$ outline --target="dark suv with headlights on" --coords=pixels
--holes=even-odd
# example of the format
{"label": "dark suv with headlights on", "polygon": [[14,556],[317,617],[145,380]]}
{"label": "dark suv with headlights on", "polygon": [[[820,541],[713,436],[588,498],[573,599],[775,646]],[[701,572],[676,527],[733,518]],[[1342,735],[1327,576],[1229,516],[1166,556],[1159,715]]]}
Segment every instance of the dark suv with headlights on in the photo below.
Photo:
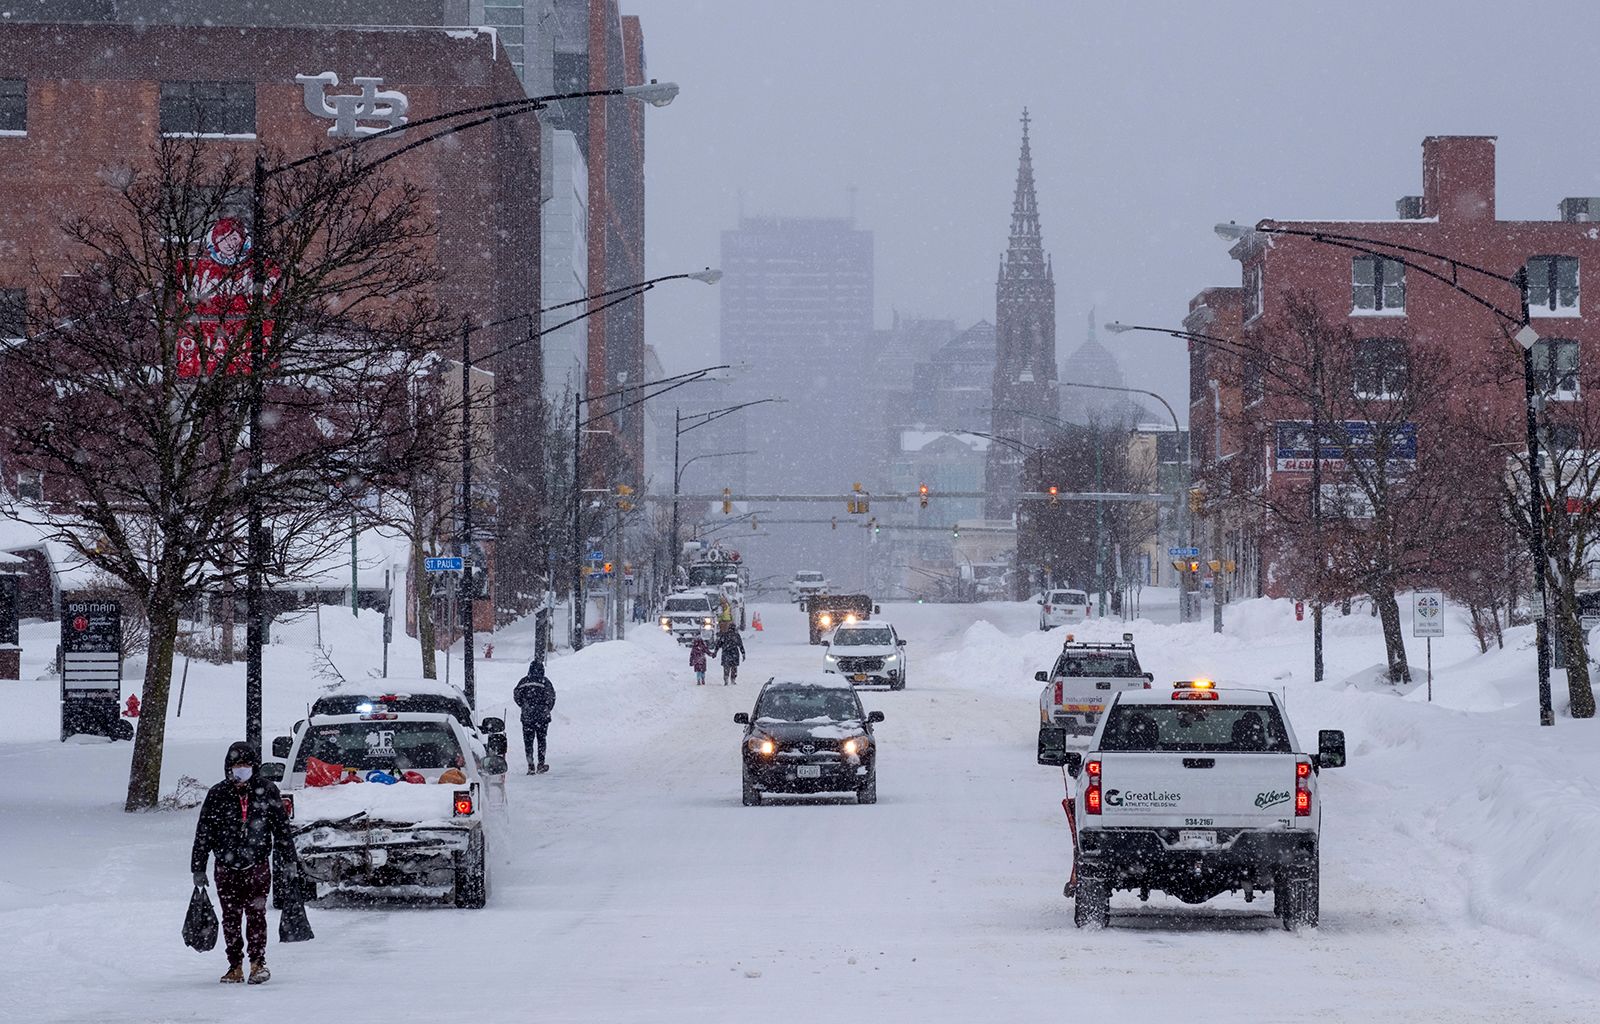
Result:
{"label": "dark suv with headlights on", "polygon": [[850,683],[835,676],[792,680],[769,680],[759,692],[753,713],[736,713],[733,721],[746,727],[741,745],[743,805],[760,805],[764,794],[854,793],[859,804],[876,803],[876,743],[872,726],[885,720],[881,712],[866,713]]}

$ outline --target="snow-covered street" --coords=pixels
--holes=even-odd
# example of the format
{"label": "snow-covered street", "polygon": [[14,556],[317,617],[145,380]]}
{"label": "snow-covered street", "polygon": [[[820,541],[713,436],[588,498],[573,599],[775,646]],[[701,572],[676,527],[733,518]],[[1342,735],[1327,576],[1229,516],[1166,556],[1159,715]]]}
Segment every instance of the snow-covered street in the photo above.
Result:
{"label": "snow-covered street", "polygon": [[[514,842],[496,853],[489,908],[480,912],[404,906],[312,907],[315,942],[270,948],[275,981],[261,990],[217,986],[221,954],[196,955],[179,942],[194,811],[120,812],[128,746],[56,743],[52,679],[27,682],[11,704],[0,746],[0,1001],[14,1021],[281,1021],[309,1011],[332,1021],[443,1019],[442,1014],[584,1021],[722,1020],[764,1015],[869,1016],[890,1020],[1012,1020],[1049,1013],[1112,1013],[1129,1020],[1249,1020],[1586,1021],[1600,1014],[1593,851],[1600,842],[1593,727],[1567,719],[1542,733],[1521,689],[1529,658],[1523,650],[1476,657],[1463,637],[1435,645],[1439,704],[1307,681],[1307,633],[1280,602],[1239,605],[1223,638],[1200,626],[1134,625],[1143,659],[1159,680],[1197,671],[1284,688],[1300,734],[1337,725],[1350,734],[1350,768],[1327,774],[1322,928],[1297,936],[1282,932],[1268,905],[1226,899],[1197,907],[1117,896],[1106,932],[1077,932],[1061,890],[1069,859],[1060,773],[1033,764],[1037,687],[1030,677],[1061,639],[1036,632],[1032,605],[884,606],[912,647],[910,688],[864,694],[868,709],[883,710],[878,806],[793,800],[753,809],[739,806],[734,711],[748,710],[760,678],[814,670],[820,660],[792,606],[761,605],[764,632],[750,634],[749,677],[736,688],[694,687],[682,650],[653,630],[551,662],[559,695],[550,775],[511,777]],[[238,684],[197,672],[182,719],[174,719],[164,792],[184,773],[214,780],[237,713]],[[1358,674],[1382,655],[1370,618],[1331,619],[1330,681]],[[503,705],[522,666],[504,637],[479,673],[486,712]],[[269,680],[268,731],[283,731],[316,682],[287,672]],[[1119,633],[1124,625],[1106,621],[1081,632]]]}

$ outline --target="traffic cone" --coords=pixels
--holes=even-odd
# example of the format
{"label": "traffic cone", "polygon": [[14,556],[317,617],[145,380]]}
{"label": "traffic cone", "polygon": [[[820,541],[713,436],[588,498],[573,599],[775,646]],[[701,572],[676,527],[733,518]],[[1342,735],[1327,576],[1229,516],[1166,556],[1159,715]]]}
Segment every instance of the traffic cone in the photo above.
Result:
{"label": "traffic cone", "polygon": [[752,624],[752,629],[757,632],[764,631],[759,612],[753,613]]}

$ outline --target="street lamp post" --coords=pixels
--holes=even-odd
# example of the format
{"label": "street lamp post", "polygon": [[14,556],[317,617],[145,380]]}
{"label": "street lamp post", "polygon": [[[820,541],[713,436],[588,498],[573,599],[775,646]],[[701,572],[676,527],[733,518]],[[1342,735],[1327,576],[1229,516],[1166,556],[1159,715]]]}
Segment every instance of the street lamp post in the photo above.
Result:
{"label": "street lamp post", "polygon": [[[414,149],[478,125],[537,112],[553,102],[614,96],[633,97],[658,107],[671,103],[680,89],[675,83],[651,82],[646,84],[531,97],[469,107],[421,118],[365,135],[357,135],[353,123],[348,130],[353,136],[331,147],[269,168],[260,149],[253,159],[251,198],[251,379],[248,395],[248,473],[251,488],[247,496],[246,653],[246,738],[260,749],[262,737],[264,615],[263,600],[266,552],[260,482],[263,470],[262,422],[264,349],[265,283],[267,269],[265,192],[268,179],[302,166],[410,130],[413,140],[360,168],[364,174]],[[463,327],[463,404],[470,402],[469,331]],[[464,677],[470,704],[472,695],[472,668],[469,600],[464,615],[469,624]],[[470,465],[463,468],[464,521],[470,528]],[[469,117],[417,138],[417,129]],[[462,589],[470,584],[471,569],[464,563]],[[470,420],[464,416],[463,431],[470,430]]]}
{"label": "street lamp post", "polygon": [[[675,575],[680,554],[678,537],[679,525],[679,500],[681,473],[679,463],[682,435],[749,407],[769,403],[783,403],[784,399],[772,397],[737,404],[725,408],[683,416],[680,409],[675,410],[674,461],[671,537],[672,550],[670,561],[671,574]],[[746,451],[734,453],[719,453],[724,455],[741,454],[753,454],[753,452]],[[696,456],[683,464],[683,468],[697,459],[705,456]]]}

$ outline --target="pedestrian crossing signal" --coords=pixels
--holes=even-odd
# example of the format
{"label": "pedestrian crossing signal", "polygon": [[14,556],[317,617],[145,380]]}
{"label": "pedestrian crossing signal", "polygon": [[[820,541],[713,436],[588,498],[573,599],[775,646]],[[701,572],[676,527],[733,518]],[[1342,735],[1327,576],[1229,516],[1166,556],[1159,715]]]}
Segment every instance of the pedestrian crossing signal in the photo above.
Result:
{"label": "pedestrian crossing signal", "polygon": [[919,485],[919,499],[920,507],[925,509],[928,505],[929,495],[929,487],[925,484]]}

